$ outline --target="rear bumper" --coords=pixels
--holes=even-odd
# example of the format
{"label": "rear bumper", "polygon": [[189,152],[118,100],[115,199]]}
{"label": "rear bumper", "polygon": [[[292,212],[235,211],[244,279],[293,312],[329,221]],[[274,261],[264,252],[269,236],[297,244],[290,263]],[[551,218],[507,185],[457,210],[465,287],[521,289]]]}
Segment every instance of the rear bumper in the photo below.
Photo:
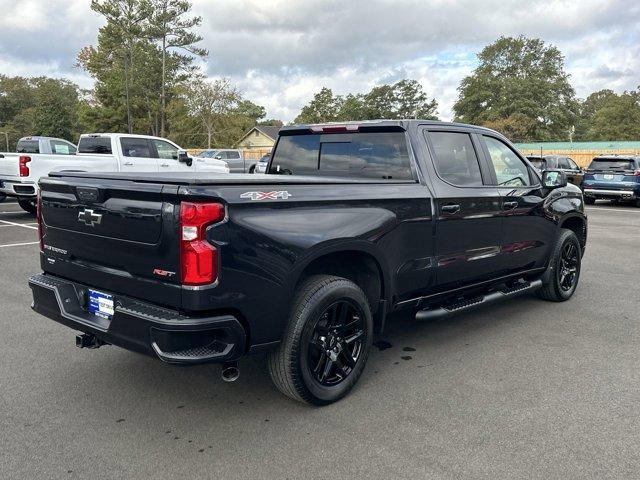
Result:
{"label": "rear bumper", "polygon": [[23,182],[15,180],[9,180],[0,178],[0,192],[8,196],[14,197],[29,198],[36,197],[37,193],[37,188],[35,182]]}
{"label": "rear bumper", "polygon": [[114,315],[109,319],[88,312],[86,308],[88,287],[50,275],[39,274],[31,277],[29,283],[33,296],[32,309],[40,314],[75,330],[96,335],[102,341],[130,350],[157,357],[166,362],[178,364],[188,364],[236,360],[245,353],[246,333],[241,323],[233,315],[223,315],[208,317],[191,317],[182,315],[178,312],[124,296],[114,294]]}
{"label": "rear bumper", "polygon": [[636,198],[638,195],[636,191],[631,189],[625,190],[616,190],[593,188],[584,188],[584,193],[586,196],[598,198],[616,198],[627,199],[631,200]]}

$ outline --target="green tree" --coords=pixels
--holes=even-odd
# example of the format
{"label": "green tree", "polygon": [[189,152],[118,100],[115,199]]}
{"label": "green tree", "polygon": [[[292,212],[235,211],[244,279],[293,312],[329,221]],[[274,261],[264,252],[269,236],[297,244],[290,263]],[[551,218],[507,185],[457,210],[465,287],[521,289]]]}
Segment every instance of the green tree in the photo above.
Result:
{"label": "green tree", "polygon": [[[92,0],[91,9],[105,17],[107,22],[105,26],[101,27],[99,33],[99,48],[105,49],[105,54],[112,57],[112,61],[116,59],[122,65],[126,116],[128,133],[133,133],[133,121],[131,103],[131,97],[132,67],[134,59],[134,52],[136,45],[143,42],[148,33],[148,21],[152,12],[150,0]],[[93,72],[97,76],[100,72]]]}
{"label": "green tree", "polygon": [[79,132],[78,111],[80,92],[77,86],[68,80],[43,77],[29,78],[0,76],[0,131],[8,133],[10,143],[13,147],[19,138],[29,135],[44,135],[65,138],[72,141],[77,138]]}
{"label": "green tree", "polygon": [[378,85],[366,94],[349,94],[345,96],[335,96],[329,88],[324,87],[314,97],[310,103],[302,108],[301,112],[295,120],[296,123],[319,123],[335,121],[386,119],[407,119],[411,118],[436,119],[437,101],[433,99],[429,99],[418,81],[405,79],[393,84]]}
{"label": "green tree", "polygon": [[625,92],[619,95],[608,89],[598,91],[591,94],[580,106],[580,117],[576,127],[576,139],[586,141],[638,140],[640,136],[640,88],[634,92]]}
{"label": "green tree", "polygon": [[[204,57],[209,53],[205,49],[195,45],[203,39],[191,30],[202,23],[201,17],[184,18],[191,8],[191,2],[184,0],[152,0],[153,13],[149,30],[150,36],[160,42],[161,50],[161,79],[160,108],[160,135],[165,136],[167,69],[167,60],[171,62],[174,69],[180,68],[189,70],[193,61],[193,56]],[[168,58],[168,53],[170,49],[187,52],[187,55],[174,52]]]}
{"label": "green tree", "polygon": [[324,86],[318,93],[316,93],[310,103],[303,107],[300,113],[293,122],[298,123],[318,123],[334,121],[339,118],[339,114],[343,101],[340,96],[334,96],[332,90]]}
{"label": "green tree", "polygon": [[546,46],[541,39],[502,37],[482,50],[478,55],[479,65],[470,76],[464,78],[459,87],[459,97],[454,106],[457,121],[480,125],[505,123],[514,127],[516,123],[523,123],[515,129],[522,137],[514,140],[527,141],[535,140],[544,141],[568,139],[578,111],[578,105],[573,87],[569,84],[569,75],[564,72],[564,58],[558,49],[552,46]]}
{"label": "green tree", "polygon": [[216,135],[225,131],[220,128],[222,119],[229,118],[233,111],[237,108],[241,98],[237,89],[230,83],[228,79],[222,79],[210,81],[200,78],[191,82],[186,93],[186,103],[191,114],[198,119],[206,135],[207,141],[206,148],[211,148],[214,142]]}

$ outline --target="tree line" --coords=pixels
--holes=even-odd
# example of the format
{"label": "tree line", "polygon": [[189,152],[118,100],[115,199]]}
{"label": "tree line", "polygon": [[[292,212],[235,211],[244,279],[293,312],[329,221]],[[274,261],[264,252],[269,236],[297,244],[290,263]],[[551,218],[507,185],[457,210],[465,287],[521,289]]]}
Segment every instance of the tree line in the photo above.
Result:
{"label": "tree line", "polygon": [[[93,0],[90,7],[106,19],[98,34],[97,44],[82,48],[77,57],[77,66],[85,70],[94,80],[94,87],[85,91],[68,80],[43,77],[32,78],[0,76],[0,143],[5,131],[12,147],[22,135],[58,136],[73,141],[83,132],[127,132],[166,136],[181,145],[197,148],[233,146],[254,124],[283,125],[278,119],[267,120],[265,108],[245,98],[240,90],[227,79],[208,80],[197,63],[209,54],[200,45],[202,38],[195,32],[202,19],[190,15],[191,3],[186,0]],[[640,140],[640,88],[618,94],[608,89],[595,92],[582,100],[577,98],[564,67],[564,59],[560,51],[538,39],[522,37],[501,37],[478,53],[478,66],[458,87],[458,98],[453,108],[456,121],[486,126],[498,130],[514,141]],[[369,92],[337,95],[324,86],[301,110],[294,123],[309,123],[386,118],[392,119],[409,118],[437,119],[438,101],[429,96],[417,80],[403,79],[394,83],[375,86]]]}
{"label": "tree line", "polygon": [[[609,89],[594,92],[583,100],[577,98],[564,67],[564,58],[556,47],[546,45],[541,39],[521,37],[502,37],[482,50],[478,55],[478,65],[470,75],[464,78],[458,88],[458,98],[453,107],[455,116],[454,121],[484,126],[494,129],[519,142],[552,141],[640,140],[640,88],[618,94]],[[438,104],[436,99],[429,99],[419,83],[413,80],[403,80],[394,84],[375,87],[367,94],[337,96],[328,88],[322,88],[303,109],[295,121],[300,123],[383,118],[436,118]]]}

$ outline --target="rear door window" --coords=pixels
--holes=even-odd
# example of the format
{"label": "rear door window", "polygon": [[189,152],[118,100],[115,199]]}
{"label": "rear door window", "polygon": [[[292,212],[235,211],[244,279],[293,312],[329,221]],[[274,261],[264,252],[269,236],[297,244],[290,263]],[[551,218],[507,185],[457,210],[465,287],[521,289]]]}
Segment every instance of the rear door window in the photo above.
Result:
{"label": "rear door window", "polygon": [[39,150],[39,140],[19,140],[17,146],[16,152],[19,153],[36,154],[40,153]]}
{"label": "rear door window", "polygon": [[239,152],[235,151],[228,151],[227,154],[227,159],[239,159],[240,157]]}
{"label": "rear door window", "polygon": [[93,154],[112,154],[111,139],[110,137],[81,137],[79,142],[78,149],[78,153]]}
{"label": "rear door window", "polygon": [[123,155],[126,157],[150,158],[154,158],[151,148],[147,139],[131,137],[127,138],[121,138],[121,144]]}
{"label": "rear door window", "polygon": [[436,170],[440,178],[453,185],[458,186],[481,186],[483,183],[478,157],[469,134],[460,132],[432,132],[428,134],[434,150],[434,158]]}
{"label": "rear door window", "polygon": [[531,185],[531,181],[529,169],[523,161],[512,149],[499,139],[487,136],[483,136],[484,143],[489,153],[490,160],[494,168],[497,179],[498,185],[503,186],[526,186]]}
{"label": "rear door window", "polygon": [[413,175],[406,140],[404,132],[390,132],[369,133],[317,134],[281,136],[273,156],[269,173],[278,174],[318,175],[329,176],[397,180],[413,180]]}

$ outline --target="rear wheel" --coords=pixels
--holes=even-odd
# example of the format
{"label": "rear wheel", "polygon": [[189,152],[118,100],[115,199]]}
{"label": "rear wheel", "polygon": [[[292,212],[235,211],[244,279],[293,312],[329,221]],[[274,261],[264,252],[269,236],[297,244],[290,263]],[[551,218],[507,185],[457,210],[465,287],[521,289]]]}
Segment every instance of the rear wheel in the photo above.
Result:
{"label": "rear wheel", "polygon": [[372,341],[373,331],[372,317],[367,299],[362,290],[354,283],[344,278],[326,275],[321,275],[308,278],[297,290],[285,334],[279,348],[268,355],[268,367],[272,379],[279,390],[293,399],[315,405],[326,405],[343,398],[357,382],[365,366]]}
{"label": "rear wheel", "polygon": [[596,200],[592,197],[584,197],[585,203],[588,205],[594,205]]}
{"label": "rear wheel", "polygon": [[253,165],[249,168],[249,172],[247,172],[251,174],[255,173],[255,165]]}
{"label": "rear wheel", "polygon": [[19,205],[22,209],[31,214],[36,215],[36,200],[19,199],[18,202]]}
{"label": "rear wheel", "polygon": [[0,193],[0,203],[4,202],[7,198],[6,194]]}
{"label": "rear wheel", "polygon": [[541,289],[537,292],[539,297],[550,301],[561,302],[570,299],[574,293],[578,283],[581,269],[582,248],[576,235],[573,231],[566,229],[562,229],[553,252],[551,259],[551,269],[549,277]]}

